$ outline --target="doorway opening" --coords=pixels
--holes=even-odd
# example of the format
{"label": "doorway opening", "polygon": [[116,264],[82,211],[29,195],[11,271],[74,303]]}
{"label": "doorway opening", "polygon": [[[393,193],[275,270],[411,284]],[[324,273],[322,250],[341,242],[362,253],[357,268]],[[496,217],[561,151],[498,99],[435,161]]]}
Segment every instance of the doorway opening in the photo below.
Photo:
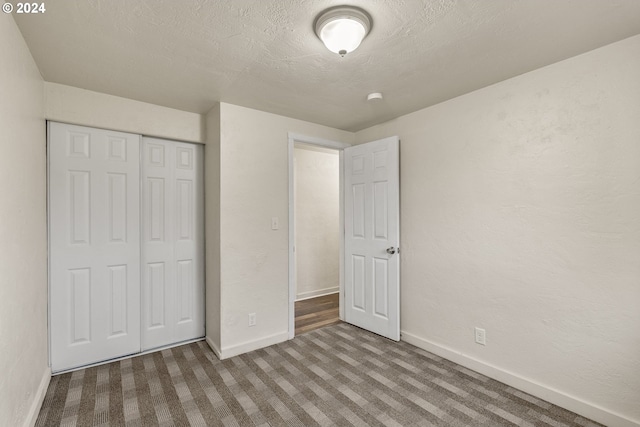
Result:
{"label": "doorway opening", "polygon": [[347,144],[291,134],[289,138],[289,339],[300,333],[320,327],[336,323],[343,319],[343,310],[342,306],[344,227],[343,216],[342,165],[342,150]]}
{"label": "doorway opening", "polygon": [[311,145],[296,143],[294,147],[294,218],[295,236],[294,243],[295,275],[295,335],[339,322],[339,151],[332,149]]}

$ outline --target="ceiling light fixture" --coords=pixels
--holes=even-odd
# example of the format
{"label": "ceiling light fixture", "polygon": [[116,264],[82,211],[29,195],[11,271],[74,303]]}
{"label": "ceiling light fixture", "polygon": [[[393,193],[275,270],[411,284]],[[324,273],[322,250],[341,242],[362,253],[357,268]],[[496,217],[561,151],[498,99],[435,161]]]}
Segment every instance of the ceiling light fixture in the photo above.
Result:
{"label": "ceiling light fixture", "polygon": [[316,34],[329,50],[344,57],[347,53],[351,52],[357,48],[370,31],[372,23],[370,15],[365,11],[359,8],[351,6],[338,6],[327,9],[316,18],[315,27]]}

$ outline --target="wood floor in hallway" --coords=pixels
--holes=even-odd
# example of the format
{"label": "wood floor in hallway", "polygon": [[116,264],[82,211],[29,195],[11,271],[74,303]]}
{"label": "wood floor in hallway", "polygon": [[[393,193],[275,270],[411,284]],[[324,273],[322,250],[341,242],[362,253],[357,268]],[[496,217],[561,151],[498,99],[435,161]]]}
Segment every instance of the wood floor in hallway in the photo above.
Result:
{"label": "wood floor in hallway", "polygon": [[341,323],[339,316],[339,292],[327,295],[317,297],[295,302],[295,335],[302,334],[322,327]]}

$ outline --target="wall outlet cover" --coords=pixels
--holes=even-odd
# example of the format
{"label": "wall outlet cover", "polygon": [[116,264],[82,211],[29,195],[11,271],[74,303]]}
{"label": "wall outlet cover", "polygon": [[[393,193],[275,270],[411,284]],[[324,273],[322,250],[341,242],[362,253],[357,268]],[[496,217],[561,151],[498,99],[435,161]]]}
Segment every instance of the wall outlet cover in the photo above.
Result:
{"label": "wall outlet cover", "polygon": [[485,329],[475,327],[475,342],[482,345],[486,345],[486,333]]}

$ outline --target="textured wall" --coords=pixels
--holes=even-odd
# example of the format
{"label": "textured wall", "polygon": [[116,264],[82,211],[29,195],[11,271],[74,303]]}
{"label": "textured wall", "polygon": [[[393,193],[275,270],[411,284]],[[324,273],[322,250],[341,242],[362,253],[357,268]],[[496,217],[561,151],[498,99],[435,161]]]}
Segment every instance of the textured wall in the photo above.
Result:
{"label": "textured wall", "polygon": [[339,151],[310,148],[296,147],[294,151],[295,179],[295,221],[296,291],[296,298],[307,298],[339,290],[339,256],[340,252],[339,229]]}
{"label": "textured wall", "polygon": [[[358,143],[395,134],[401,137],[402,327],[404,339],[474,361],[566,395],[640,423],[640,78],[640,35],[359,132]],[[487,329],[487,347],[474,344],[474,325]],[[611,425],[624,425],[613,414]]]}
{"label": "textured wall", "polygon": [[[354,134],[302,121],[229,104],[222,103],[220,107],[221,141],[221,308],[222,312],[221,343],[223,356],[235,354],[287,339],[288,319],[288,132],[348,143],[352,142]],[[248,313],[257,313],[257,326],[248,327]],[[271,230],[271,217],[279,217],[279,230]]]}
{"label": "textured wall", "polygon": [[43,81],[26,45],[11,15],[1,14],[0,19],[0,142],[2,154],[0,158],[0,425],[21,426],[30,421],[49,379],[47,339],[47,243],[46,220],[46,153],[43,99]]}
{"label": "textured wall", "polygon": [[45,82],[45,118],[49,120],[94,127],[115,130],[188,142],[204,142],[203,119],[200,114],[192,113],[147,103],[49,82]]}

